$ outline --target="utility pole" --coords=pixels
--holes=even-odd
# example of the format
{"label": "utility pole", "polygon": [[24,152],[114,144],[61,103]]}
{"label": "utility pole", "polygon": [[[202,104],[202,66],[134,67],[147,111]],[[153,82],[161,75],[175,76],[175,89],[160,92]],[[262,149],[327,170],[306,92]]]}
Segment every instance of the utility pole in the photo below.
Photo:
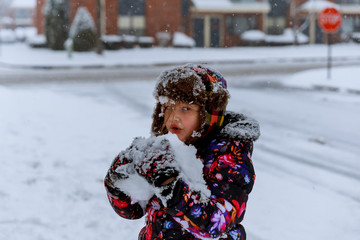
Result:
{"label": "utility pole", "polygon": [[96,50],[97,54],[102,55],[103,51],[103,46],[101,38],[102,37],[101,30],[101,11],[102,9],[101,0],[97,0],[97,31],[96,42]]}

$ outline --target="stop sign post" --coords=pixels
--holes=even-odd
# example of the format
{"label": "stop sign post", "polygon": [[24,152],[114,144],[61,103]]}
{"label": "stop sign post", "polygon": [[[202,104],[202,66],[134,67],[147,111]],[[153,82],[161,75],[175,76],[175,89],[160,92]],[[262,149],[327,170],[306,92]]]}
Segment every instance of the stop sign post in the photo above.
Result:
{"label": "stop sign post", "polygon": [[327,35],[328,51],[328,79],[330,79],[331,75],[331,38],[332,34],[336,32],[340,28],[342,21],[342,16],[340,12],[335,8],[331,7],[323,9],[319,14],[318,17],[318,24]]}

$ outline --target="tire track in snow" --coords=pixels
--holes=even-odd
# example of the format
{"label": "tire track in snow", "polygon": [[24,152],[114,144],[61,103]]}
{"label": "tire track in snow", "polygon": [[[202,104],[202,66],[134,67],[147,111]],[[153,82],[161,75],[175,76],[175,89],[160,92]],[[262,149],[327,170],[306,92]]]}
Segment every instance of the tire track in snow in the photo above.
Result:
{"label": "tire track in snow", "polygon": [[136,111],[140,113],[145,117],[152,117],[153,110],[152,106],[151,108],[148,104],[145,104],[143,99],[139,98],[139,95],[136,93],[128,91],[128,92],[123,91],[121,88],[115,86],[115,85],[110,84],[106,87],[108,92],[108,93],[112,94],[115,98],[122,102],[121,103],[130,108],[132,108]]}
{"label": "tire track in snow", "polygon": [[273,153],[273,154],[281,156],[289,160],[306,165],[311,167],[315,167],[330,172],[343,176],[351,178],[355,180],[360,181],[360,174],[356,174],[355,172],[351,172],[346,170],[337,168],[317,162],[314,162],[301,157],[284,152],[273,149],[263,145],[260,145],[256,147],[267,152]]}
{"label": "tire track in snow", "polygon": [[[311,168],[314,168],[329,172],[330,173],[335,174],[341,177],[350,178],[356,181],[360,181],[360,176],[350,172],[343,170],[341,170],[317,163],[314,163],[304,158],[272,149],[263,145],[258,144],[256,147],[260,154],[272,155],[283,159],[298,163]],[[340,195],[344,196],[353,200],[360,203],[360,195],[353,191],[350,192],[343,189],[334,188],[333,186],[324,183],[319,180],[315,177],[309,177],[296,171],[291,171],[286,167],[278,161],[272,161],[270,165],[266,162],[260,160],[264,158],[258,156],[257,159],[258,159],[257,164],[263,164],[267,169],[269,168],[287,174],[292,177],[296,177],[297,178],[325,188],[330,190]]]}

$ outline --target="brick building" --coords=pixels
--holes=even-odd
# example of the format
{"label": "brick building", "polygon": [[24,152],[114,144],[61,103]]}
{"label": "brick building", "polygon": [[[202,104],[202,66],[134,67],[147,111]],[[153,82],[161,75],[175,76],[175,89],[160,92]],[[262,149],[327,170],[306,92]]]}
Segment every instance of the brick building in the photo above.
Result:
{"label": "brick building", "polygon": [[29,27],[34,25],[33,21],[35,14],[36,0],[29,0],[25,1],[17,0],[13,0],[6,4],[5,7],[5,11],[4,9],[0,9],[0,27],[9,28],[13,29],[19,27]]}
{"label": "brick building", "polygon": [[[291,27],[295,24],[297,28],[302,28],[303,32],[309,36],[311,43],[324,42],[323,34],[316,23],[316,16],[320,10],[315,6],[327,4],[336,4],[344,15],[341,33],[346,34],[356,31],[360,32],[360,0],[332,0],[328,1],[286,0],[168,0],[164,1],[154,0],[64,0],[68,7],[71,22],[79,6],[87,7],[95,22],[97,22],[97,5],[101,4],[101,12],[100,17],[102,34],[108,35],[119,34],[127,34],[141,36],[151,36],[155,39],[158,32],[166,32],[172,34],[178,31],[183,32],[195,39],[197,47],[224,47],[241,45],[241,33],[250,29],[257,29],[270,34],[279,34],[286,28]],[[39,34],[43,33],[44,18],[42,14],[42,9],[46,0],[37,0],[36,24]]]}
{"label": "brick building", "polygon": [[[224,47],[238,45],[241,43],[239,35],[244,31],[248,29],[257,29],[264,30],[264,23],[270,8],[268,2],[264,0],[184,0],[168,0],[164,1],[154,0],[64,0],[69,10],[70,21],[72,21],[78,7],[81,6],[87,7],[95,22],[98,20],[96,10],[99,3],[101,6],[101,12],[100,17],[102,34],[108,35],[117,34],[128,34],[140,36],[143,35],[155,37],[158,32],[167,32],[171,34],[178,31],[183,32],[195,39],[197,46],[212,47]],[[38,0],[36,12],[36,26],[40,35],[44,32],[44,19],[42,11],[46,0]]]}

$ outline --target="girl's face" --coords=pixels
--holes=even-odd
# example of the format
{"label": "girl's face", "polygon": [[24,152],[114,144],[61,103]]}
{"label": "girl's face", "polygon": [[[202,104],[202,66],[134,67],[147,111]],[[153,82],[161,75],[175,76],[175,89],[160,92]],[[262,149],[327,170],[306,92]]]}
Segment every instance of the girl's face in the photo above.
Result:
{"label": "girl's face", "polygon": [[168,131],[174,134],[176,134],[179,139],[184,142],[186,140],[192,135],[194,131],[198,130],[200,123],[200,106],[195,104],[191,104],[183,102],[177,101],[170,101],[164,105],[164,112],[165,126]]}

